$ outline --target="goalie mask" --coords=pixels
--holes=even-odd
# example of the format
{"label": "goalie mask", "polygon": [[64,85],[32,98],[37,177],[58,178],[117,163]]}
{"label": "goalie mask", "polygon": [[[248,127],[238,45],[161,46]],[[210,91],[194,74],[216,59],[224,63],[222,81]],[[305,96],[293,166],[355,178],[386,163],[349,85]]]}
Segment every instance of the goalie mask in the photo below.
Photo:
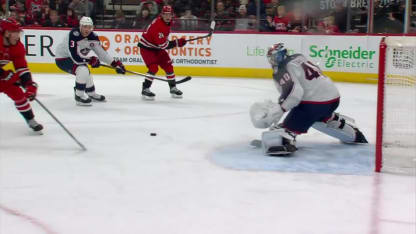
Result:
{"label": "goalie mask", "polygon": [[278,66],[280,63],[284,61],[287,56],[287,49],[285,48],[283,43],[277,43],[279,44],[274,44],[273,47],[269,48],[268,52],[267,53],[267,57],[270,64],[274,67],[274,66]]}

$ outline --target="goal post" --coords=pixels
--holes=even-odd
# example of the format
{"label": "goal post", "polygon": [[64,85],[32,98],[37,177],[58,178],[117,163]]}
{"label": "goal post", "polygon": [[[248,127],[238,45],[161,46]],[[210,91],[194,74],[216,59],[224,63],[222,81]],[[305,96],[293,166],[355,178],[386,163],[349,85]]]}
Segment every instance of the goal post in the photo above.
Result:
{"label": "goal post", "polygon": [[375,172],[386,172],[403,174],[416,175],[416,37],[385,37],[381,39],[379,50],[378,98],[377,103],[377,123],[375,157]]}

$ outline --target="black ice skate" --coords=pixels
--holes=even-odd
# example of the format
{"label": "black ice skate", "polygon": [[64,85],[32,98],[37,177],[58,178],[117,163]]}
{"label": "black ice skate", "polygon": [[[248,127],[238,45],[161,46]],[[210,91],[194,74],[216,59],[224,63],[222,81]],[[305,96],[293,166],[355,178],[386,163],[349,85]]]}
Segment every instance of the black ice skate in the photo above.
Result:
{"label": "black ice skate", "polygon": [[170,91],[172,98],[182,98],[182,96],[183,92],[178,89],[179,88],[173,87],[170,89]]}
{"label": "black ice skate", "polygon": [[92,99],[87,96],[83,95],[82,97],[75,94],[75,100],[77,105],[82,106],[91,106],[92,104]]}
{"label": "black ice skate", "polygon": [[88,93],[88,97],[94,101],[101,102],[106,102],[106,99],[104,95],[102,95],[94,93]]}
{"label": "black ice skate", "polygon": [[154,100],[155,98],[155,94],[152,92],[151,92],[149,88],[143,88],[142,91],[142,98],[145,100]]}
{"label": "black ice skate", "polygon": [[35,121],[37,120],[32,119],[28,121],[27,122],[27,123],[32,130],[39,134],[43,134],[41,130],[43,129],[43,126],[40,124]]}
{"label": "black ice skate", "polygon": [[74,92],[76,104],[80,106],[91,106],[92,104],[92,100],[87,95],[83,94],[82,96],[78,96],[76,92],[76,88],[74,86]]}

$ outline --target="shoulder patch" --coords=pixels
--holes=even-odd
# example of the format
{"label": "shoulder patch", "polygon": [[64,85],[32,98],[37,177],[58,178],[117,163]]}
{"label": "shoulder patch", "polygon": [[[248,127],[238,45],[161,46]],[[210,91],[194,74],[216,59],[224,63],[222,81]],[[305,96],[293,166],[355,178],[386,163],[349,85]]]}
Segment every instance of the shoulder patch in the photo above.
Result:
{"label": "shoulder patch", "polygon": [[79,32],[75,30],[74,32],[73,30],[73,35],[77,37],[81,34]]}

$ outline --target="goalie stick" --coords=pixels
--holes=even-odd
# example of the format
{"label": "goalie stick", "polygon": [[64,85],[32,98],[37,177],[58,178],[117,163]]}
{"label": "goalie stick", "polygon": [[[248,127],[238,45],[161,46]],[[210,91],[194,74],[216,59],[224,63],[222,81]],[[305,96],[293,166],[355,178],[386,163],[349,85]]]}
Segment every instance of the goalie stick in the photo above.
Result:
{"label": "goalie stick", "polygon": [[210,26],[209,33],[206,35],[190,39],[186,40],[188,42],[201,39],[206,38],[211,36],[215,28],[215,23],[216,25],[215,21],[211,21]]}
{"label": "goalie stick", "polygon": [[53,115],[45,105],[36,98],[34,100],[52,117],[64,130],[82,149],[82,150],[86,151],[87,150],[85,146],[77,140],[69,130]]}
{"label": "goalie stick", "polygon": [[[145,77],[147,77],[162,81],[168,82],[170,81],[164,78],[148,74],[145,74],[137,72],[126,70],[124,70],[128,73],[129,73]],[[178,84],[186,82],[192,79],[192,77],[190,76],[185,76],[187,77],[177,80],[175,80],[175,83]],[[105,64],[101,64],[101,66],[108,67],[106,68],[117,69],[113,67]]]}

